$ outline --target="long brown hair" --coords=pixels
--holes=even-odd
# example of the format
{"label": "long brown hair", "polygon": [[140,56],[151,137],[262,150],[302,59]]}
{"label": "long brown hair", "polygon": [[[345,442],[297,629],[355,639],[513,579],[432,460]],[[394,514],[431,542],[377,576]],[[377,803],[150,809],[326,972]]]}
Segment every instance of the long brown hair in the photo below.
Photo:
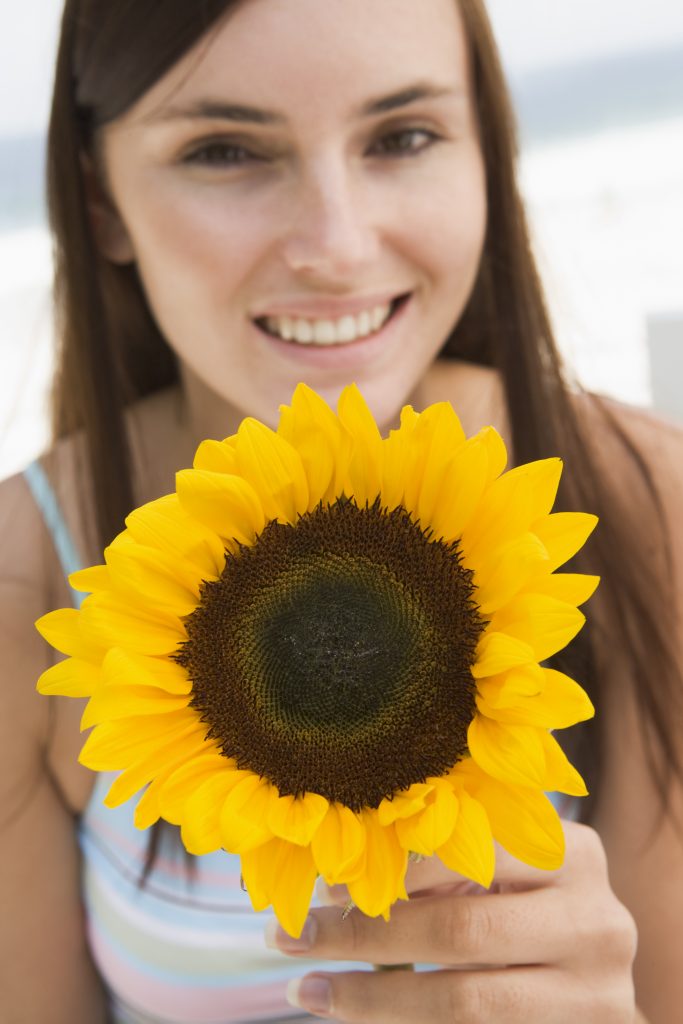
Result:
{"label": "long brown hair", "polygon": [[[627,655],[631,669],[630,679],[643,721],[654,779],[665,807],[672,773],[683,777],[675,746],[672,707],[679,707],[681,689],[674,652],[673,584],[632,539],[636,509],[646,502],[654,517],[663,553],[667,546],[664,516],[647,465],[604,402],[579,395],[566,384],[531,250],[525,211],[516,185],[517,137],[514,113],[483,0],[458,0],[465,26],[487,176],[488,228],[478,276],[465,312],[445,344],[441,355],[495,367],[501,375],[508,405],[516,462],[560,454],[567,463],[558,508],[591,510],[600,516],[601,526],[575,567],[602,575],[602,605],[611,612],[599,638],[595,627],[586,628],[556,663],[581,679],[597,707],[597,722],[570,731],[574,757],[587,778],[593,797],[581,807],[587,821],[599,790],[602,736],[599,724],[605,693],[595,652],[615,644]],[[178,381],[175,359],[151,316],[135,267],[113,265],[98,253],[89,224],[80,157],[93,152],[97,130],[122,114],[235,6],[235,0],[209,0],[185,4],[164,0],[65,0],[48,141],[48,205],[55,260],[54,307],[59,356],[53,395],[53,425],[57,438],[82,429],[86,440],[100,541],[103,546],[119,531],[134,502],[123,413],[127,403]],[[632,490],[629,501],[605,480],[589,439],[598,430],[619,439]]]}

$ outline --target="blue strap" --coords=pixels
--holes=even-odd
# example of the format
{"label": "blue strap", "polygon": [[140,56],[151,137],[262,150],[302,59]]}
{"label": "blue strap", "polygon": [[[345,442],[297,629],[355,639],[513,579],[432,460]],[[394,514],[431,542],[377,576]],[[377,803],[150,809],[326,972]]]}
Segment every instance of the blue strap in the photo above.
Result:
{"label": "blue strap", "polygon": [[[23,474],[35,501],[41,512],[47,528],[51,535],[61,566],[66,577],[82,568],[82,562],[63,516],[56,497],[46,473],[38,461],[34,461],[26,467]],[[76,607],[80,606],[86,595],[79,593],[72,588],[73,602]]]}

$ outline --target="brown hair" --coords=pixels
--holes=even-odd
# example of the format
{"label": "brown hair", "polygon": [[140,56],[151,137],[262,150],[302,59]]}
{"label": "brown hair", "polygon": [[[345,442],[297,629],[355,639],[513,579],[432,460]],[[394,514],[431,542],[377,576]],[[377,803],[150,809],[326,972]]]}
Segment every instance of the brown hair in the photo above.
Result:
{"label": "brown hair", "polygon": [[[558,507],[596,511],[602,523],[575,567],[603,575],[601,600],[612,612],[607,625],[611,641],[629,655],[633,686],[648,738],[653,774],[665,807],[672,773],[683,774],[676,752],[670,708],[677,703],[680,687],[673,647],[673,585],[630,538],[638,502],[621,497],[605,480],[592,453],[585,421],[617,438],[634,488],[654,511],[664,553],[667,545],[663,513],[646,463],[603,402],[571,393],[565,381],[530,246],[525,214],[516,183],[516,122],[483,0],[458,0],[466,30],[487,175],[488,227],[480,269],[467,308],[445,344],[442,355],[498,368],[505,388],[517,462],[560,454],[567,463]],[[205,0],[187,5],[166,0],[65,0],[48,142],[48,204],[55,256],[54,306],[59,358],[53,397],[53,422],[56,437],[84,430],[95,497],[100,540],[103,546],[120,530],[133,501],[123,410],[127,404],[178,379],[174,356],[153,320],[134,266],[113,265],[98,254],[88,220],[80,160],[82,153],[92,153],[96,130],[122,114],[235,6],[234,0]],[[594,651],[609,648],[603,633],[598,646],[595,626],[587,627],[556,662],[585,684],[597,708],[597,721],[570,731],[570,745],[593,794],[581,809],[587,820],[600,784],[602,682]]]}

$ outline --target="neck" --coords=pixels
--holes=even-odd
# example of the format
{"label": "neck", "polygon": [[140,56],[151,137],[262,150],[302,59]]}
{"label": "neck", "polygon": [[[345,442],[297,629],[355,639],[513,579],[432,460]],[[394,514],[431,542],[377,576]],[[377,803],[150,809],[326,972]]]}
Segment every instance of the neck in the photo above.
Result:
{"label": "neck", "polygon": [[202,440],[209,439],[221,440],[235,433],[242,419],[249,414],[232,405],[219,395],[188,368],[181,365],[180,374],[186,425],[188,437],[195,449]]}

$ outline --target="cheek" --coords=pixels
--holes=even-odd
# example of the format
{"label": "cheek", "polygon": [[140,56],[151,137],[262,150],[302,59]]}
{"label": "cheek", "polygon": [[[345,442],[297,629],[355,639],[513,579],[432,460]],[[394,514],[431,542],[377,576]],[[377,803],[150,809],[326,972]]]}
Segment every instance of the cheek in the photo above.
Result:
{"label": "cheek", "polygon": [[422,180],[417,181],[401,205],[401,232],[405,247],[409,245],[415,260],[420,262],[439,280],[453,275],[465,279],[472,264],[478,265],[486,230],[487,210],[485,170],[481,153],[475,140],[469,140],[453,150]]}
{"label": "cheek", "polygon": [[139,269],[151,301],[162,299],[176,305],[181,298],[183,308],[189,307],[192,297],[210,303],[227,303],[268,250],[270,239],[267,219],[254,214],[253,208],[237,201],[218,187],[210,187],[188,193],[182,189],[157,188],[141,190],[138,199],[129,211],[128,222],[134,226],[131,233]]}

